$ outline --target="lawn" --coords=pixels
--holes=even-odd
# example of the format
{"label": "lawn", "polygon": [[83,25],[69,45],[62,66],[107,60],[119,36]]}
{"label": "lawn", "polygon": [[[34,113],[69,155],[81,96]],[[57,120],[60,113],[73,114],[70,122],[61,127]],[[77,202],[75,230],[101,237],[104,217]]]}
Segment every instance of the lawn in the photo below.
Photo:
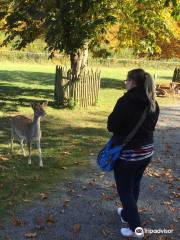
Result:
{"label": "lawn", "polygon": [[[55,66],[54,65],[1,62],[0,67],[0,165],[0,214],[11,212],[18,203],[28,202],[35,198],[41,198],[40,193],[47,191],[48,188],[57,182],[65,179],[69,180],[77,176],[78,168],[82,169],[87,167],[90,159],[94,158],[98,150],[108,138],[109,134],[106,129],[107,116],[111,111],[116,101],[124,92],[123,81],[126,77],[128,69],[123,67],[119,68],[101,68],[102,76],[100,97],[97,106],[84,109],[77,109],[73,110],[63,109],[58,109],[53,107],[53,90]],[[22,156],[18,144],[16,145],[13,153],[11,153],[9,144],[10,136],[10,130],[9,117],[20,113],[32,117],[32,110],[30,107],[30,103],[37,100],[41,101],[48,100],[49,104],[46,111],[47,115],[42,121],[41,125],[43,134],[42,141],[42,147],[43,159],[45,167],[39,170],[38,163],[38,156],[36,150],[33,151],[32,166],[28,166],[27,162],[27,158]],[[160,70],[158,72],[158,77],[157,82],[171,81],[173,70]],[[177,103],[178,99],[168,98],[158,98],[160,105]],[[153,69],[148,69],[153,74]]]}

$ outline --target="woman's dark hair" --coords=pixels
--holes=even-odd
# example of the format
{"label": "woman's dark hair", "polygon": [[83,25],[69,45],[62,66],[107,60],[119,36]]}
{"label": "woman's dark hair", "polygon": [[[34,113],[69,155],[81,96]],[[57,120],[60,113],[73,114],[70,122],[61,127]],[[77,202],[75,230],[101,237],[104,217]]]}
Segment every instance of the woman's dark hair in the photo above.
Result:
{"label": "woman's dark hair", "polygon": [[130,80],[134,80],[137,86],[143,86],[145,82],[146,78],[145,74],[147,73],[142,69],[134,69],[128,72],[128,79]]}
{"label": "woman's dark hair", "polygon": [[153,113],[156,109],[155,96],[155,85],[153,80],[151,76],[148,72],[146,72],[142,69],[134,69],[130,71],[129,71],[127,76],[129,80],[134,80],[135,84],[138,86],[144,86],[146,93],[150,103],[150,108]]}

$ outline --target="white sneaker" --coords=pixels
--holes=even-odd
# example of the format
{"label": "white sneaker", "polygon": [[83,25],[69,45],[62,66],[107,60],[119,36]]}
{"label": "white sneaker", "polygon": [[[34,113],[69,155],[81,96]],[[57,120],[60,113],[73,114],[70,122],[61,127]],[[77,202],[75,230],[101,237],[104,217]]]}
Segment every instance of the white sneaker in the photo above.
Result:
{"label": "white sneaker", "polygon": [[143,238],[144,237],[144,233],[143,229],[139,227],[138,230],[142,230],[140,231],[133,232],[130,228],[121,228],[120,231],[122,236],[126,237],[139,238]]}
{"label": "white sneaker", "polygon": [[120,208],[120,206],[117,210],[117,213],[120,217],[122,223],[129,223],[125,221],[124,221],[122,217],[121,218],[121,213],[123,209],[124,208]]}

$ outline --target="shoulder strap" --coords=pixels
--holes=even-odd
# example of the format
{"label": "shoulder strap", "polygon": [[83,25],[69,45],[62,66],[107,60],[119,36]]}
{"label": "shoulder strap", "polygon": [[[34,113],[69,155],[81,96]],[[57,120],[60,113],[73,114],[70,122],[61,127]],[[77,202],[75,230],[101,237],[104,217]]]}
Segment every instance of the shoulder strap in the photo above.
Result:
{"label": "shoulder strap", "polygon": [[148,107],[146,107],[140,119],[133,129],[128,135],[123,142],[122,147],[124,147],[135,135],[137,131],[144,121],[147,115],[149,108],[149,104]]}

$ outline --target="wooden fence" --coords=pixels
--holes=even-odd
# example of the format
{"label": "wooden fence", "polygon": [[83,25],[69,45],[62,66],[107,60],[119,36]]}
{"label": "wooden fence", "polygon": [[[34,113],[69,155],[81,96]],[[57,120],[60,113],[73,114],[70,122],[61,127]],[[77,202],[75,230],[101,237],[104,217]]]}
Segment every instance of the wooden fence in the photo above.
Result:
{"label": "wooden fence", "polygon": [[180,82],[180,68],[176,67],[178,68],[175,68],[172,81],[175,82]]}
{"label": "wooden fence", "polygon": [[96,105],[98,99],[100,88],[100,71],[96,70],[97,71],[90,70],[84,71],[81,76],[79,80],[75,81],[72,80],[72,76],[71,71],[64,67],[58,66],[56,66],[55,86],[54,93],[54,98],[58,105],[68,105],[71,100],[75,105],[77,105],[80,107],[84,107]]}

